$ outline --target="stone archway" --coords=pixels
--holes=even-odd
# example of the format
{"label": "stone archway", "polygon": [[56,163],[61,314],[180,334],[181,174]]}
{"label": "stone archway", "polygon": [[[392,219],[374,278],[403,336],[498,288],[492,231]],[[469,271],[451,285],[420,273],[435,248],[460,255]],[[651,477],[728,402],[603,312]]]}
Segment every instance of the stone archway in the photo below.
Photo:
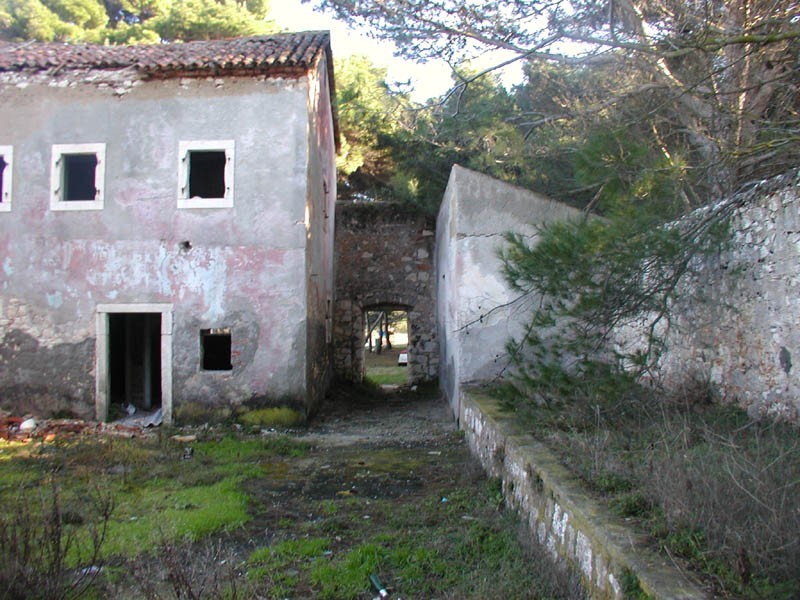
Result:
{"label": "stone archway", "polygon": [[371,203],[367,204],[337,204],[335,245],[336,259],[336,300],[334,308],[334,350],[336,375],[346,381],[361,382],[364,375],[364,312],[375,307],[397,308],[407,311],[409,324],[408,347],[409,383],[418,383],[435,380],[438,376],[438,348],[435,323],[435,281],[433,261],[435,235],[432,220],[392,204]]}

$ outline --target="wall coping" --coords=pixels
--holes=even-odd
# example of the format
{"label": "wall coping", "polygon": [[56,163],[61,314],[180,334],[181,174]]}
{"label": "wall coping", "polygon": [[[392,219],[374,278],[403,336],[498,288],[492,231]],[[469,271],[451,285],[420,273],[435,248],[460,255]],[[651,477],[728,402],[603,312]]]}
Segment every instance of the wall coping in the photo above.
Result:
{"label": "wall coping", "polygon": [[[549,547],[558,560],[574,562],[592,598],[623,598],[619,583],[626,568],[637,576],[642,590],[655,599],[701,600],[708,597],[697,582],[645,546],[645,535],[635,533],[626,523],[589,495],[584,487],[561,463],[551,451],[523,430],[512,414],[503,412],[498,401],[472,387],[462,392],[460,423],[471,449],[479,458],[490,475],[502,477],[505,501],[525,517],[539,541]],[[542,539],[546,527],[557,520],[547,513],[546,505],[560,515],[565,529],[568,522],[574,531],[572,535],[587,540],[592,549],[588,570],[585,557],[572,556],[562,531],[562,547],[552,539]],[[531,496],[538,496],[539,502],[531,501]],[[582,545],[573,541],[573,548]]]}

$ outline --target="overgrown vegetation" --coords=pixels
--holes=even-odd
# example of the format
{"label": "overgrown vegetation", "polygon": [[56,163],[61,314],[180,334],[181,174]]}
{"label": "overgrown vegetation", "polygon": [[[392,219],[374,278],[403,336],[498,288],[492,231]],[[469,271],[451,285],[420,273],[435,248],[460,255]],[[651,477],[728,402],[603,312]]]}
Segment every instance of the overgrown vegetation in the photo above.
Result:
{"label": "overgrown vegetation", "polygon": [[63,504],[58,486],[51,479],[46,485],[30,491],[24,497],[4,502],[3,517],[0,521],[0,588],[3,598],[10,600],[57,600],[86,597],[91,591],[100,572],[99,561],[113,507],[112,499],[98,492],[87,498],[93,514],[86,523],[86,513],[77,507]]}
{"label": "overgrown vegetation", "polygon": [[670,399],[653,396],[652,391],[633,386],[612,393],[578,393],[548,405],[525,402],[513,397],[509,402],[530,427],[530,431],[556,451],[570,469],[607,502],[614,512],[643,528],[665,554],[702,574],[715,593],[746,598],[796,598],[800,569],[800,446],[796,428],[787,424],[751,421],[741,409],[711,404],[708,387],[699,384]]}
{"label": "overgrown vegetation", "polygon": [[[318,448],[296,435],[247,434],[232,428],[196,428],[173,437],[158,435],[130,439],[84,434],[58,434],[50,441],[0,442],[0,598],[79,598],[134,597],[162,599],[313,597],[343,599],[373,598],[369,576],[377,573],[393,593],[405,597],[482,598],[500,596],[519,598],[580,598],[573,582],[555,573],[546,557],[520,545],[515,517],[502,511],[498,483],[485,481],[458,434],[446,432],[427,444],[393,440],[387,445],[345,443]],[[349,421],[360,410],[370,415],[391,401],[374,391],[352,390],[346,414]],[[405,402],[430,401],[431,391],[409,397]]]}
{"label": "overgrown vegetation", "polygon": [[1,578],[8,583],[9,597],[34,597],[32,589],[42,590],[42,598],[82,597],[103,566],[146,555],[156,547],[173,545],[187,539],[195,540],[243,525],[250,519],[248,497],[241,489],[242,482],[261,473],[259,462],[268,458],[307,451],[307,445],[279,437],[242,440],[232,436],[207,435],[187,446],[185,441],[159,437],[132,439],[75,436],[68,435],[48,443],[2,443],[0,457],[3,467],[0,483]]}
{"label": "overgrown vegetation", "polygon": [[507,347],[515,368],[510,379],[519,393],[535,402],[547,403],[555,399],[580,395],[616,394],[616,386],[625,387],[655,367],[669,326],[670,309],[675,300],[688,291],[680,283],[700,258],[723,247],[727,239],[727,217],[735,203],[724,203],[707,212],[693,215],[670,225],[664,222],[663,211],[668,216],[676,214],[660,203],[653,207],[634,206],[628,199],[618,200],[608,218],[549,223],[541,228],[533,245],[523,236],[507,235],[508,244],[502,255],[505,276],[511,285],[530,305],[532,314],[522,335],[510,341]]}
{"label": "overgrown vegetation", "polygon": [[[797,86],[800,70],[797,66],[798,6],[790,0],[766,0],[746,3],[709,0],[697,3],[669,0],[655,4],[637,0],[628,2],[556,0],[546,4],[509,0],[465,6],[458,0],[419,3],[415,0],[315,0],[315,4],[331,10],[338,17],[370,29],[374,36],[395,42],[402,56],[415,60],[444,59],[454,68],[454,89],[411,115],[408,125],[378,141],[390,149],[397,174],[417,201],[439,202],[439,192],[428,197],[455,162],[581,205],[592,205],[620,182],[631,191],[659,180],[673,190],[675,198],[693,207],[715,202],[751,182],[777,175],[795,166],[799,155]],[[510,92],[486,75],[498,67],[514,62],[523,65],[525,81]],[[493,65],[477,67],[475,59],[499,50]]]}
{"label": "overgrown vegetation", "polygon": [[112,44],[158,43],[168,41],[204,40],[276,32],[278,28],[274,21],[268,20],[269,4],[266,0],[250,0],[243,2],[204,0],[169,0],[139,3],[127,0],[101,1],[95,0],[77,0],[70,2],[55,0],[0,0],[0,39],[8,41],[22,41],[26,40],[84,42]]}
{"label": "overgrown vegetation", "polygon": [[[526,598],[566,598],[579,596],[577,585],[551,569],[547,558],[520,552],[519,525],[510,515],[502,516],[498,513],[497,488],[493,481],[466,488],[443,486],[438,492],[410,497],[406,500],[372,498],[368,500],[349,493],[340,501],[321,500],[316,506],[316,520],[287,539],[256,550],[248,558],[247,576],[270,598],[303,596],[335,600],[368,597],[370,574],[377,573],[393,594],[414,598],[433,597],[475,599],[493,597]],[[413,452],[410,461],[419,460]],[[349,545],[348,539],[361,540]]]}

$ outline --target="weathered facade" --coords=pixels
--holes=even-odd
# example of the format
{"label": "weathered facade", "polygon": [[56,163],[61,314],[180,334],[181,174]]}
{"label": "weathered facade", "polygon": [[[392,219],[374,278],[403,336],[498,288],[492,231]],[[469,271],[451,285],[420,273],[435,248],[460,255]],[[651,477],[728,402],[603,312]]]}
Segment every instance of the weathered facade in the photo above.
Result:
{"label": "weathered facade", "polygon": [[717,253],[696,263],[677,293],[677,301],[671,307],[671,324],[660,363],[660,373],[668,387],[682,386],[692,382],[709,383],[723,402],[737,403],[747,408],[753,417],[767,416],[792,421],[800,421],[800,379],[796,365],[800,354],[800,203],[800,177],[796,174],[765,182],[737,201],[739,205],[731,219],[732,240]]}
{"label": "weathered facade", "polygon": [[308,414],[320,403],[331,376],[336,120],[333,107],[333,73],[328,33],[301,33],[223,41],[131,47],[72,46],[39,43],[0,45],[0,153],[3,172],[0,210],[0,407],[24,413],[65,413],[106,419],[112,402],[132,403],[146,409],[161,406],[165,421],[223,417],[244,405],[288,405]]}
{"label": "weathered facade", "polygon": [[501,374],[509,365],[505,345],[513,337],[519,338],[535,298],[523,297],[511,290],[503,276],[499,252],[503,247],[505,233],[514,232],[534,241],[538,226],[552,221],[578,217],[580,213],[569,206],[456,165],[452,170],[436,224],[437,320],[437,327],[441,348],[441,383],[443,391],[456,416],[460,414],[461,385],[489,380]]}
{"label": "weathered facade", "polygon": [[[800,342],[800,307],[797,268],[800,261],[800,198],[797,174],[764,182],[745,196],[728,200],[736,206],[730,225],[732,237],[716,254],[696,260],[680,285],[670,311],[669,327],[660,329],[664,344],[656,375],[668,390],[699,383],[710,386],[722,402],[736,403],[748,409],[753,417],[769,416],[791,421],[800,421],[800,382],[796,365]],[[456,415],[460,414],[461,386],[491,380],[509,366],[504,344],[514,337],[519,338],[536,298],[512,292],[503,278],[499,254],[505,232],[514,232],[535,240],[537,226],[558,219],[579,218],[580,211],[455,165],[439,214],[436,228],[437,326],[441,350],[441,386]],[[642,333],[632,324],[618,330],[617,342],[628,352],[642,343]]]}
{"label": "weathered facade", "polygon": [[334,314],[335,328],[335,373],[341,380],[360,382],[364,374],[364,348],[365,312],[371,308],[407,310],[409,323],[409,340],[408,353],[409,379],[411,383],[435,380],[438,374],[439,349],[435,326],[435,278],[433,260],[435,238],[432,221],[424,216],[396,205],[376,203],[341,203],[337,204],[336,257],[336,302]]}

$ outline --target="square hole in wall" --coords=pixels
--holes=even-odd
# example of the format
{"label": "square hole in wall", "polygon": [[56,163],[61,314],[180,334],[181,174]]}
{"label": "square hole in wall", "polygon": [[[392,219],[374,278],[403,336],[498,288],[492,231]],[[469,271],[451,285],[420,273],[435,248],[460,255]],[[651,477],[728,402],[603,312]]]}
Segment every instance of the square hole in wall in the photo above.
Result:
{"label": "square hole in wall", "polygon": [[213,328],[201,330],[201,365],[203,370],[214,371],[228,371],[232,370],[231,349],[232,349],[230,328]]}
{"label": "square hole in wall", "polygon": [[96,154],[66,154],[61,157],[63,161],[62,174],[63,188],[61,201],[94,201],[96,194],[96,169],[98,161]]}
{"label": "square hole in wall", "polygon": [[190,151],[188,156],[189,164],[189,185],[188,196],[203,198],[222,198],[225,194],[225,176],[226,156],[224,150],[202,150],[198,151]]}
{"label": "square hole in wall", "polygon": [[51,178],[51,210],[90,210],[103,208],[105,144],[66,144],[53,146],[52,151]]}
{"label": "square hole in wall", "polygon": [[11,146],[0,146],[0,211],[9,211],[11,206],[12,169],[12,164],[13,152]]}
{"label": "square hole in wall", "polygon": [[180,158],[179,173],[178,208],[221,208],[233,206],[233,188],[234,142],[230,140],[204,140],[202,141],[183,141],[179,143],[179,154]]}

